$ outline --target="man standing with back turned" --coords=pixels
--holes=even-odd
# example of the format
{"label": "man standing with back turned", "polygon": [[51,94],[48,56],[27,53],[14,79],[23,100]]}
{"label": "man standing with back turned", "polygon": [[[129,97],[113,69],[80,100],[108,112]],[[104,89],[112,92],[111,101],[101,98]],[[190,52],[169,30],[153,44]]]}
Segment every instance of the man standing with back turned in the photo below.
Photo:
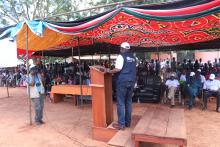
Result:
{"label": "man standing with back turned", "polygon": [[117,86],[116,85],[117,91],[116,89],[117,101],[117,109],[118,123],[113,124],[113,127],[119,130],[123,130],[126,127],[130,127],[131,122],[132,104],[132,96],[135,83],[136,79],[136,60],[131,51],[130,53],[130,47],[129,43],[125,42],[123,42],[120,47],[120,55],[117,57],[116,62],[115,69],[108,71],[110,73],[118,73]]}

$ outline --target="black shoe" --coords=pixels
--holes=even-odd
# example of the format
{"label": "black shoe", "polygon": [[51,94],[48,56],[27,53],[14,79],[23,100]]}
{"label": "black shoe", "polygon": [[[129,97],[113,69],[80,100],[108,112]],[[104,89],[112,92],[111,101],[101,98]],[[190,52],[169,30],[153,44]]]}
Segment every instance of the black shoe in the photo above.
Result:
{"label": "black shoe", "polygon": [[34,123],[38,126],[42,125],[42,123],[40,122],[36,122]]}
{"label": "black shoe", "polygon": [[121,126],[120,124],[115,123],[111,126],[114,128],[118,130],[124,130],[125,128],[125,126]]}
{"label": "black shoe", "polygon": [[130,128],[130,124],[126,124],[125,127]]}
{"label": "black shoe", "polygon": [[218,107],[217,109],[216,107],[216,112],[220,113],[220,107]]}
{"label": "black shoe", "polygon": [[196,106],[196,104],[197,103],[193,102],[193,106]]}
{"label": "black shoe", "polygon": [[170,108],[174,108],[175,106],[176,105],[171,105]]}
{"label": "black shoe", "polygon": [[41,124],[45,124],[45,122],[41,120],[39,121]]}
{"label": "black shoe", "polygon": [[192,110],[192,106],[189,106],[188,109],[191,110]]}
{"label": "black shoe", "polygon": [[203,106],[202,110],[207,110],[207,107],[205,106]]}

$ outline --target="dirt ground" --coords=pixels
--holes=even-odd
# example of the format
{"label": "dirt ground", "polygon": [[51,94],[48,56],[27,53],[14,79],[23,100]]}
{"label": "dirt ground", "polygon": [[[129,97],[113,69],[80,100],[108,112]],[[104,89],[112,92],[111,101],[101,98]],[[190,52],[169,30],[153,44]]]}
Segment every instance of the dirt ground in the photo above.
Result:
{"label": "dirt ground", "polygon": [[[27,100],[25,88],[9,88],[10,96],[11,97],[7,98],[6,88],[0,88],[0,147],[77,147],[81,146],[100,147],[107,147],[107,143],[92,140],[91,130],[92,126],[92,119],[91,104],[86,104],[82,107],[75,107],[72,103],[67,101],[55,104],[50,103],[48,99],[46,99],[45,104],[44,118],[45,124],[40,126],[29,125],[28,101]],[[187,133],[188,147],[220,147],[220,113],[215,113],[215,101],[210,101],[208,111],[203,111],[198,107],[190,111],[185,108],[185,116]],[[138,115],[142,114],[147,106],[153,104],[134,104],[133,114]],[[151,146],[172,147],[169,145],[144,145],[151,147]],[[33,112],[32,116],[34,116]]]}

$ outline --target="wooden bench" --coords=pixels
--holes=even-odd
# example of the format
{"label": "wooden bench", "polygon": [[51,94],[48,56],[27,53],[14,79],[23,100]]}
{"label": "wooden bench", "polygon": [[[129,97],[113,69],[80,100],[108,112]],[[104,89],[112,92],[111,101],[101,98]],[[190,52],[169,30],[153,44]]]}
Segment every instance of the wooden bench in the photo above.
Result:
{"label": "wooden bench", "polygon": [[132,132],[132,139],[133,137],[135,143],[135,147],[139,147],[141,141],[142,142],[147,142],[163,144],[174,144],[179,146],[180,147],[186,146],[187,145],[186,132],[184,116],[184,110],[182,109],[172,109],[167,107],[159,106],[160,105],[156,106],[148,107],[141,119],[136,126]]}
{"label": "wooden bench", "polygon": [[[54,85],[56,86],[52,86],[52,88],[50,94],[51,101],[54,103],[58,103],[59,102],[64,100],[62,99],[66,96],[65,95],[81,95],[81,86],[79,85]],[[91,96],[91,87],[87,85],[82,85],[82,95],[85,96]],[[75,96],[73,96],[73,98],[74,104],[76,101],[76,100]]]}

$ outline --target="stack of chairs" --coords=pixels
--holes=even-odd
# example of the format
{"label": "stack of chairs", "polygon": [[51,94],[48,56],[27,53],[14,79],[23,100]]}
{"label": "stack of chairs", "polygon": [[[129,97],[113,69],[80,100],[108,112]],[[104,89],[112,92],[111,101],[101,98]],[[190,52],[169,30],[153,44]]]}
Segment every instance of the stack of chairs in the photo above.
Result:
{"label": "stack of chairs", "polygon": [[146,76],[142,76],[137,85],[137,86],[134,91],[134,96],[133,101],[145,103],[156,103],[160,102],[161,86],[161,78],[159,76],[155,75],[150,75]]}

